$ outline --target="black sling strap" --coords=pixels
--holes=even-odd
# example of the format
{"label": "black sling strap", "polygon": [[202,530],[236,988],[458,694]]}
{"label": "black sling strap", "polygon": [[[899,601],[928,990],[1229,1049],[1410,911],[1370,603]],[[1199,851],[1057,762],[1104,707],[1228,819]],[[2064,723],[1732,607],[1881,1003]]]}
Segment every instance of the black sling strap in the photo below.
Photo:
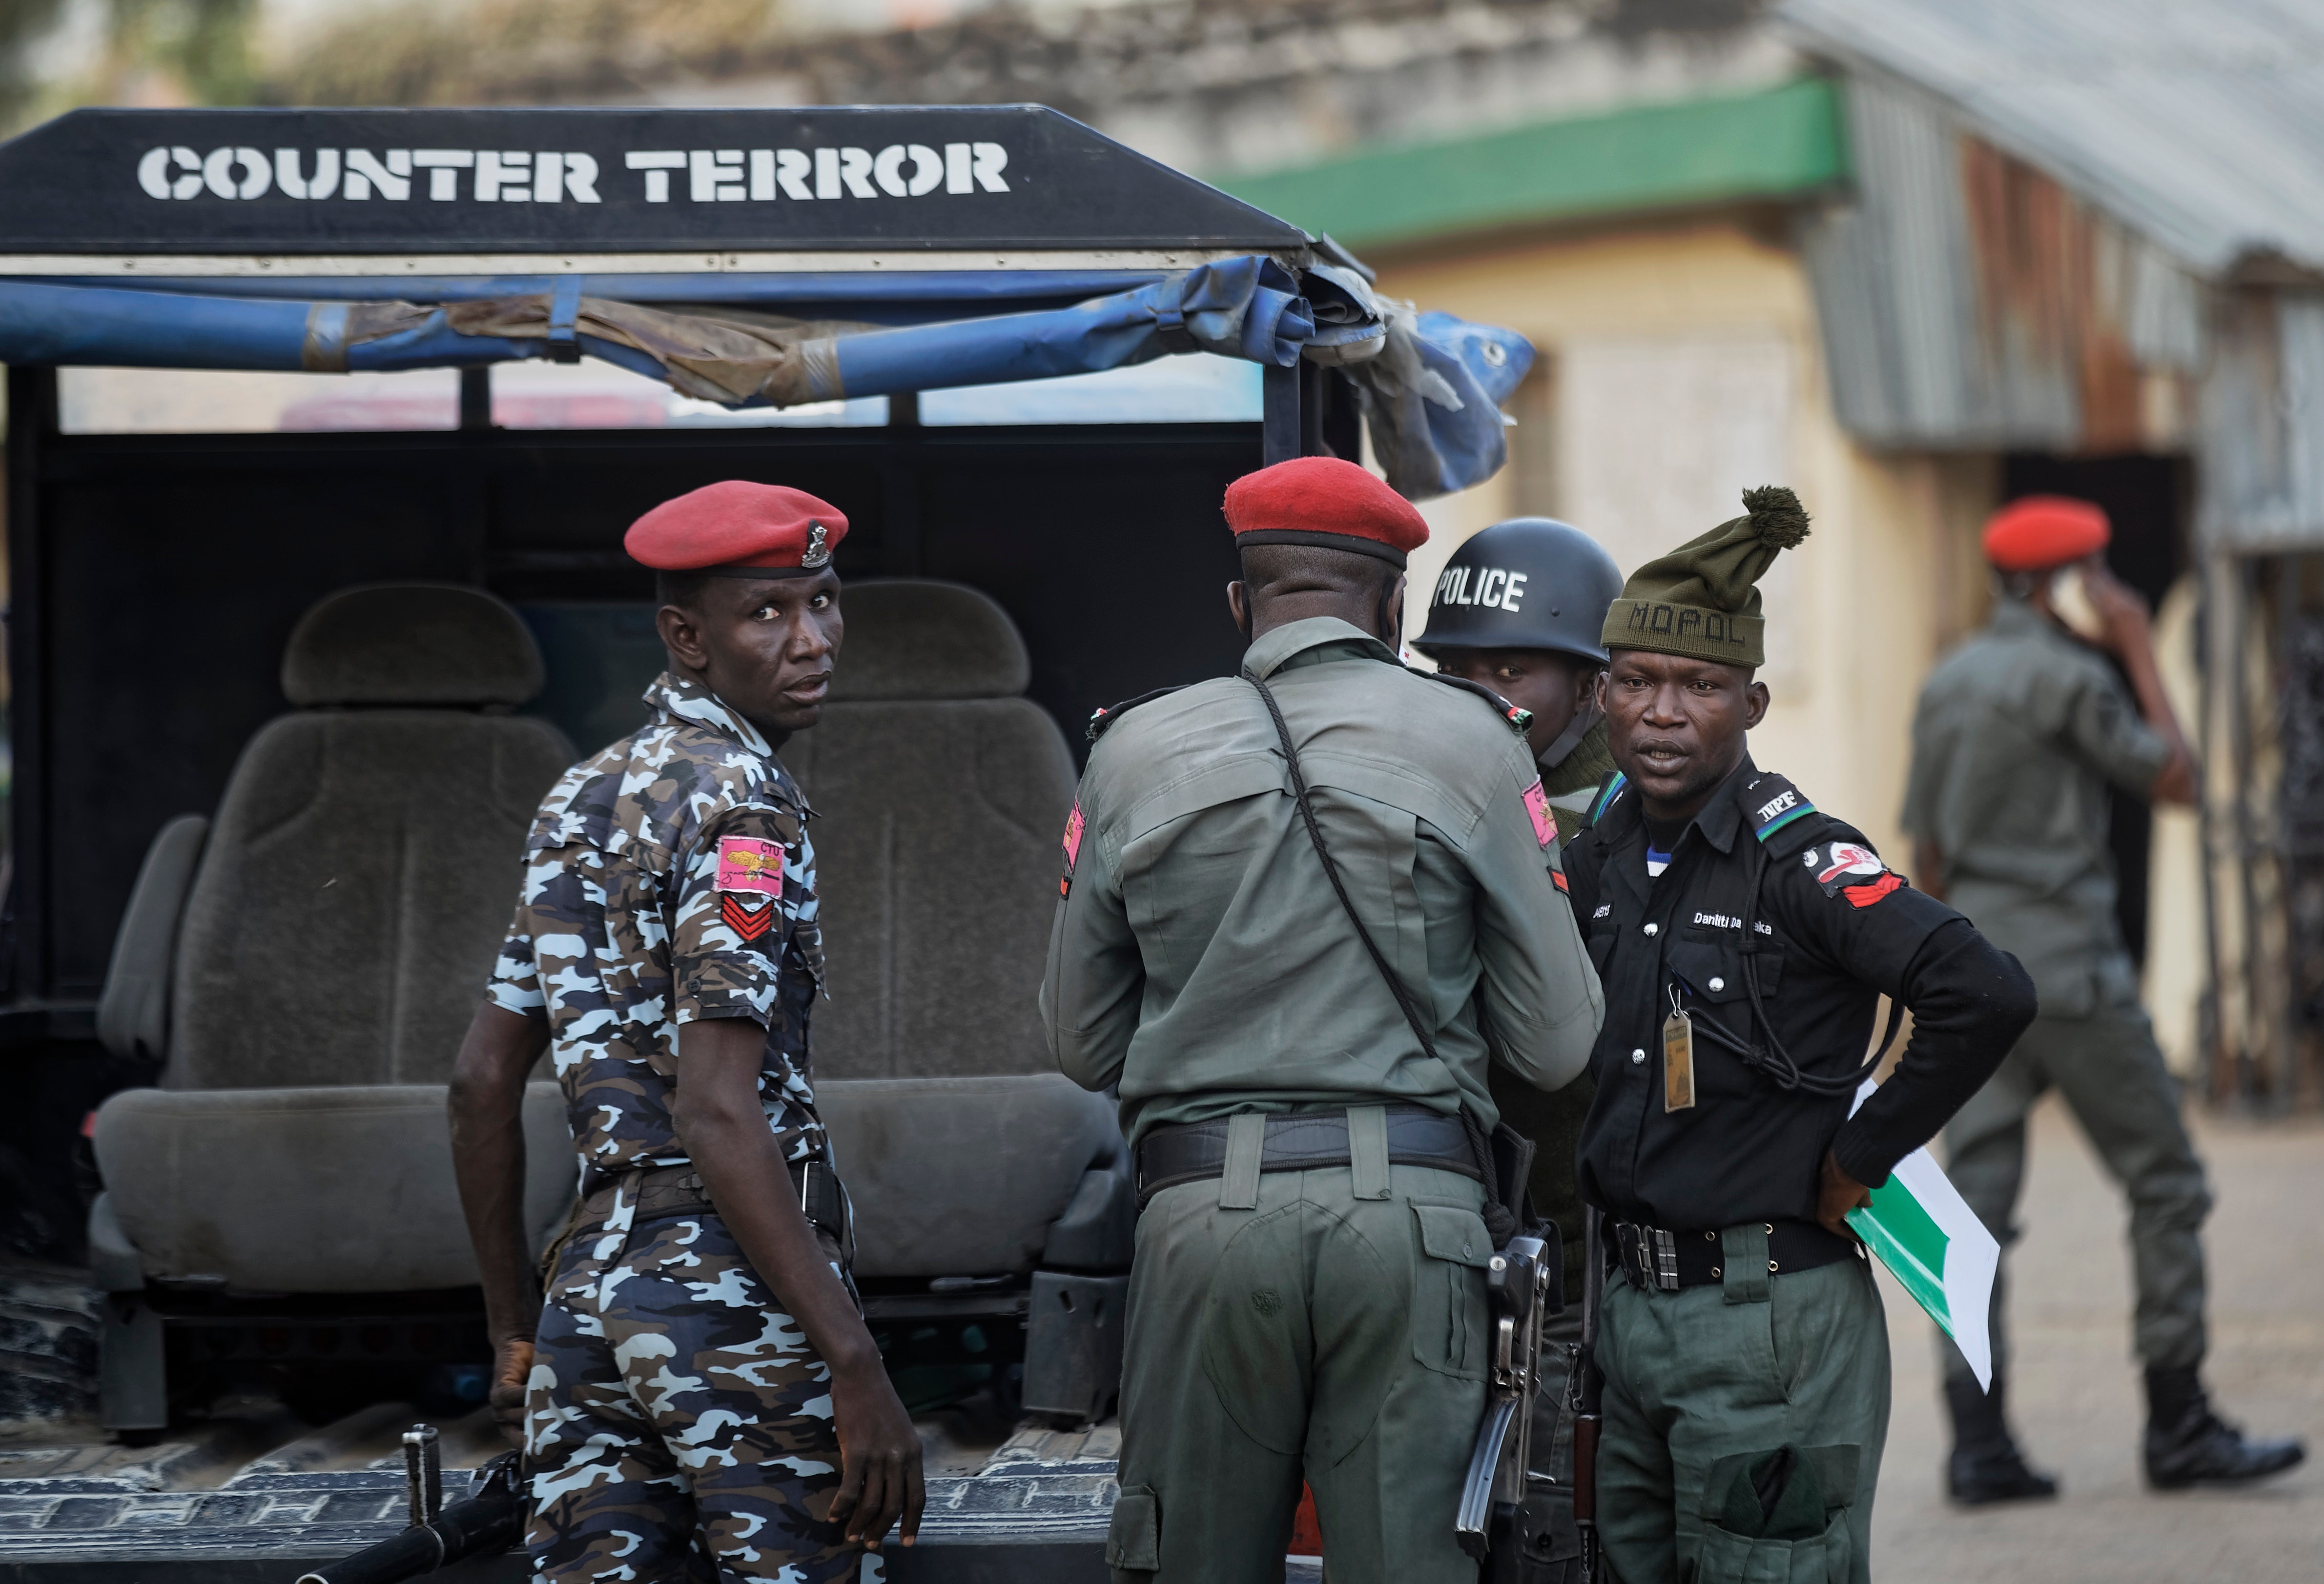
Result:
{"label": "black sling strap", "polygon": [[[1247,669],[1240,674],[1256,689],[1265,704],[1287,763],[1294,797],[1308,835],[1341,906],[1427,1057],[1441,1064],[1432,1036],[1408,989],[1394,970],[1353,906],[1336,863],[1329,851],[1313,807],[1311,796],[1287,724],[1272,691],[1258,675]],[[1504,1247],[1518,1229],[1518,1219],[1506,1196],[1495,1149],[1478,1121],[1462,1104],[1458,1111],[1485,1184],[1487,1199],[1483,1218],[1497,1248]],[[1514,1142],[1513,1193],[1520,1195],[1530,1170],[1533,1144],[1510,1131]]]}

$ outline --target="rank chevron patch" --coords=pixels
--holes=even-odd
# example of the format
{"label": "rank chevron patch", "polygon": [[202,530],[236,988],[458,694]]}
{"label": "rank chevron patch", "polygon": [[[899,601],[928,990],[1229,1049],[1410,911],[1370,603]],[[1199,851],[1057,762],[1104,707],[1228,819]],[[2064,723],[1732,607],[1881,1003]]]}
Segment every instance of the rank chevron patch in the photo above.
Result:
{"label": "rank chevron patch", "polygon": [[761,901],[754,907],[748,906],[738,895],[727,894],[721,898],[721,920],[745,944],[755,942],[768,932],[777,910],[770,901]]}

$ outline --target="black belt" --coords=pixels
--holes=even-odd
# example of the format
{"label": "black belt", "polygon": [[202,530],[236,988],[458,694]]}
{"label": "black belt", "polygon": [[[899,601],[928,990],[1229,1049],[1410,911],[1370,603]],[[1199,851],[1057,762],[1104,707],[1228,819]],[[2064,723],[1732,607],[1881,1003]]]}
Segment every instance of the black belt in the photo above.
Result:
{"label": "black belt", "polygon": [[[618,1183],[634,1196],[634,1218],[641,1220],[716,1211],[695,1165],[680,1164],[602,1174],[593,1170],[584,1187],[584,1197]],[[844,1190],[828,1165],[819,1159],[786,1163],[792,1183],[799,1190],[802,1212],[814,1229],[846,1245],[847,1213]]]}
{"label": "black belt", "polygon": [[[1612,1240],[1620,1267],[1632,1285],[1645,1290],[1672,1291],[1723,1282],[1723,1243],[1718,1229],[1680,1231],[1611,1220]],[[1855,1254],[1858,1245],[1807,1220],[1780,1220],[1766,1224],[1769,1275],[1795,1273],[1825,1266]]]}
{"label": "black belt", "polygon": [[[1153,1194],[1166,1188],[1222,1176],[1225,1167],[1230,1119],[1221,1118],[1198,1123],[1157,1127],[1138,1146],[1138,1205],[1141,1211]],[[1450,1171],[1483,1181],[1467,1129],[1461,1119],[1412,1104],[1386,1106],[1388,1164]],[[1266,1118],[1260,1169],[1263,1173],[1329,1168],[1351,1165],[1345,1111],[1269,1115]]]}

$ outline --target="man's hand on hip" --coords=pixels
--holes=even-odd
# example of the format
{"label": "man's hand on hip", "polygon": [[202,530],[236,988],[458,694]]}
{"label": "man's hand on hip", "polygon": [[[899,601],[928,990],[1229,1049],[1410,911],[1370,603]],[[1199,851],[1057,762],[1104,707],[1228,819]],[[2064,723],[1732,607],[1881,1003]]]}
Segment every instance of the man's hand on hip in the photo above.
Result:
{"label": "man's hand on hip", "polygon": [[1821,1167],[1817,1220],[1828,1230],[1840,1237],[1860,1241],[1845,1220],[1849,1211],[1869,1204],[1871,1191],[1848,1174],[1838,1163],[1835,1156],[1828,1150]]}

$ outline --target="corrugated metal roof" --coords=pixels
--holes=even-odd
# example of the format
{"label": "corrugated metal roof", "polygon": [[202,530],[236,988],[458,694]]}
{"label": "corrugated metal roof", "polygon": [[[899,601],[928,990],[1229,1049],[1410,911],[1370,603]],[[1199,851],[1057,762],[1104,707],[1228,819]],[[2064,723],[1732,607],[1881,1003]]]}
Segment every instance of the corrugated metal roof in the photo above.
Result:
{"label": "corrugated metal roof", "polygon": [[1846,102],[1855,188],[1851,199],[1805,217],[1801,240],[1817,299],[1837,413],[1849,431],[1877,445],[1954,448],[2026,447],[2068,450],[2174,448],[2185,440],[2186,380],[2202,371],[2205,287],[2163,250],[2029,162],[2003,152],[1964,127],[1938,97],[1886,74],[1858,72],[1848,80]]}
{"label": "corrugated metal roof", "polygon": [[2037,166],[2199,273],[2218,280],[2243,262],[2279,255],[2304,270],[2324,274],[2324,0],[1782,0],[1775,13],[1816,51],[1915,83],[1950,102],[1980,135]]}

